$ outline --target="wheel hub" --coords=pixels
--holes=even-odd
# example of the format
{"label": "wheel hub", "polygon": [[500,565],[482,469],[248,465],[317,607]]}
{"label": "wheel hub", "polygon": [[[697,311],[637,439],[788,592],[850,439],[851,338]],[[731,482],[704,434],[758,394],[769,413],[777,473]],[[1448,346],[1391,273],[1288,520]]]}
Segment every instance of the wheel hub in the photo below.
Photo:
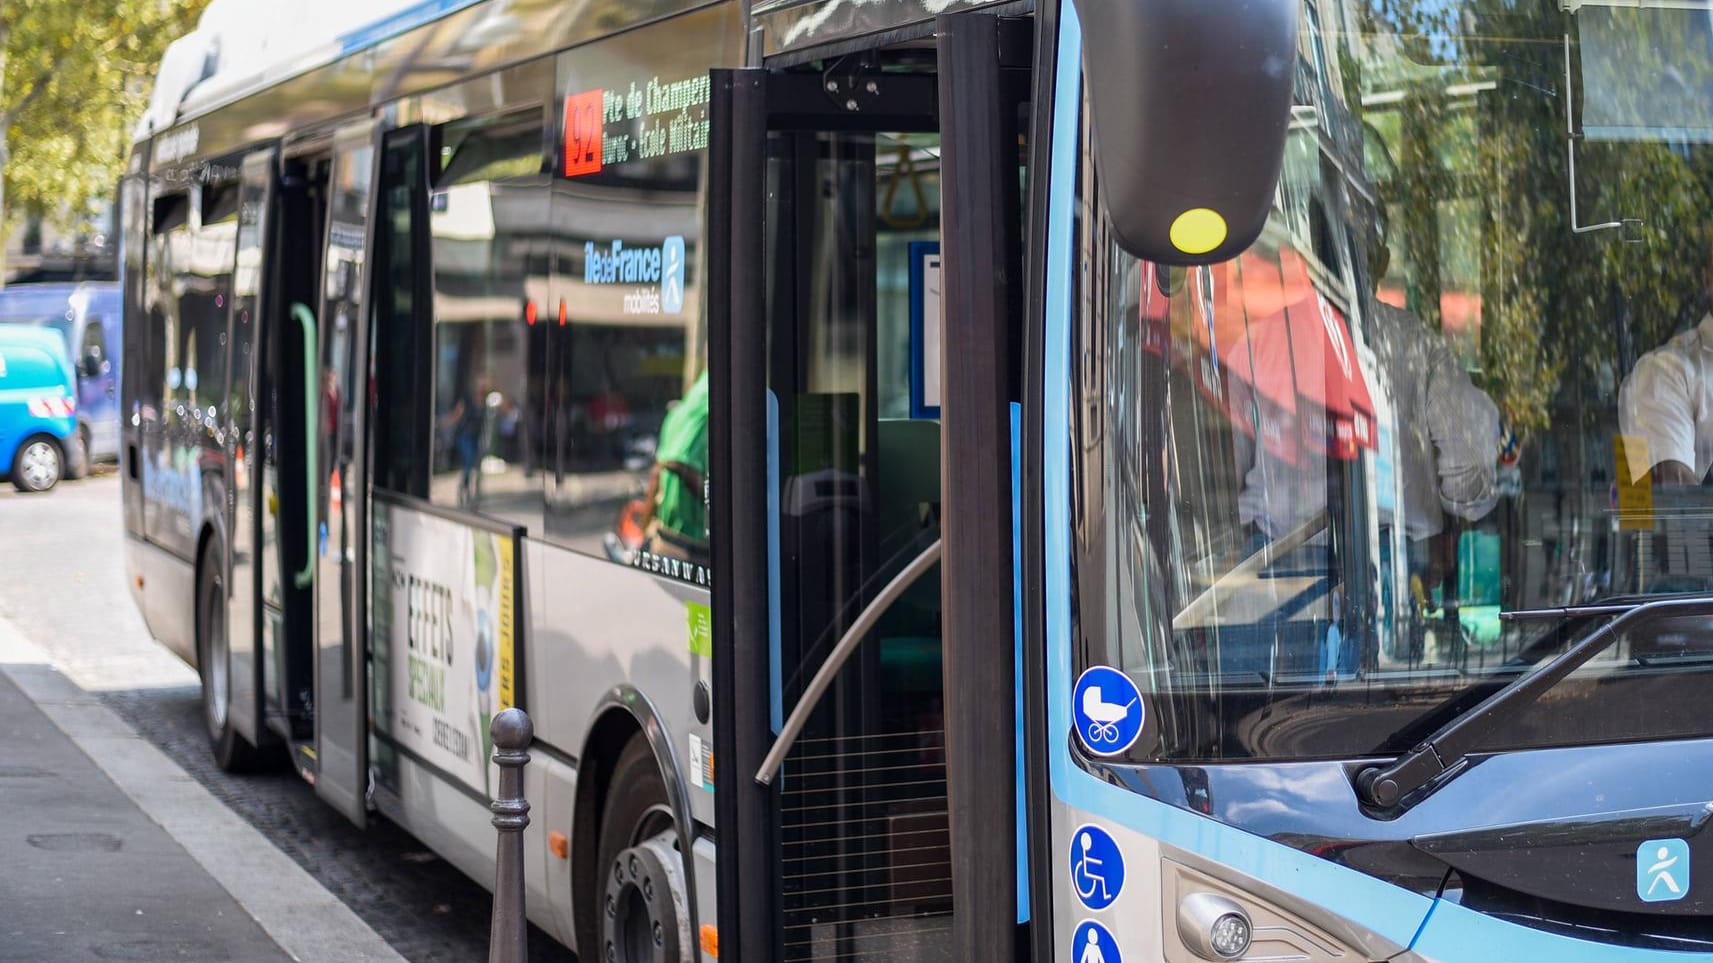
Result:
{"label": "wheel hub", "polygon": [[37,441],[30,444],[25,450],[21,465],[22,471],[31,487],[43,488],[58,480],[58,467],[56,454],[46,442]]}
{"label": "wheel hub", "polygon": [[607,871],[601,930],[604,963],[691,963],[689,924],[681,857],[676,847],[677,831],[669,829],[619,853]]}

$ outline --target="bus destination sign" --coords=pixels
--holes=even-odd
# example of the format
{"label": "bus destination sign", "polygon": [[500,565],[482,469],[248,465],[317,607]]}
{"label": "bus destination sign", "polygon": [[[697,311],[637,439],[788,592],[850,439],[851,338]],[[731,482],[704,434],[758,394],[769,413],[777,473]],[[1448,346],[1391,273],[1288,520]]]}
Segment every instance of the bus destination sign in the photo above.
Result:
{"label": "bus destination sign", "polygon": [[569,94],[564,101],[562,175],[570,178],[599,173],[606,167],[635,160],[646,160],[705,149],[708,140],[710,84],[707,74],[677,81],[664,81],[655,76],[643,84],[632,82],[626,90],[599,88]]}

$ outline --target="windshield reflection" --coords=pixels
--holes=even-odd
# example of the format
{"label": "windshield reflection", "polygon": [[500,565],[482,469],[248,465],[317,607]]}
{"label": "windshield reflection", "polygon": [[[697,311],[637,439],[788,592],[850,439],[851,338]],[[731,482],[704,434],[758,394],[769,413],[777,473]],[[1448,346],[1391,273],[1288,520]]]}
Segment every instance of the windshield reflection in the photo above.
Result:
{"label": "windshield reflection", "polygon": [[[1713,591],[1713,50],[1709,11],[1501,1],[1307,2],[1294,119],[1275,215],[1259,243],[1234,261],[1204,269],[1170,269],[1129,259],[1103,231],[1092,170],[1084,169],[1086,249],[1106,251],[1084,268],[1081,397],[1102,399],[1079,420],[1081,580],[1079,629],[1090,661],[1118,664],[1162,697],[1136,758],[1334,757],[1397,750],[1568,645],[1588,619],[1502,617],[1507,614]],[[1678,683],[1704,686],[1713,627],[1692,619],[1630,633],[1567,681],[1498,745],[1702,734],[1708,725],[1670,709]]]}

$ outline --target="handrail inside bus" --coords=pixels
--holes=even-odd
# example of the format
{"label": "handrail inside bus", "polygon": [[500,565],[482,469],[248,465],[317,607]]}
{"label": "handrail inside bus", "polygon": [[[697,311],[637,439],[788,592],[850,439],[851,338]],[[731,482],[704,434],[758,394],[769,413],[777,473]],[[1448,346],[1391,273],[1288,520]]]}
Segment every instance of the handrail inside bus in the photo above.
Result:
{"label": "handrail inside bus", "polygon": [[813,710],[847,660],[889,607],[942,557],[942,539],[936,539],[890,581],[864,609],[830,652],[826,660],[810,681],[803,695],[784,722],[778,737],[754,777],[759,785],[769,786],[777,775],[785,757],[798,739]]}
{"label": "handrail inside bus", "polygon": [[293,583],[299,589],[312,585],[317,545],[317,522],[316,501],[318,427],[316,407],[319,395],[319,382],[316,361],[317,339],[316,335],[317,323],[313,312],[303,303],[294,302],[289,311],[303,330],[305,447],[304,454],[306,489],[306,554],[302,569],[294,574]]}

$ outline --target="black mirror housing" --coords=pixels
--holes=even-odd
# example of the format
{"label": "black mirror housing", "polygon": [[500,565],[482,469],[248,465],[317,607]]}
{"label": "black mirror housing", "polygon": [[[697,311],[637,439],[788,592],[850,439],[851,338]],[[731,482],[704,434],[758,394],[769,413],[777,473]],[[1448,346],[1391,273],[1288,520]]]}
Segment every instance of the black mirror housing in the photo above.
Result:
{"label": "black mirror housing", "polygon": [[1096,165],[1111,223],[1120,246],[1139,259],[1170,265],[1210,264],[1234,258],[1259,237],[1274,201],[1289,125],[1298,40],[1299,0],[1074,0],[1082,24],[1085,75],[1098,80],[1087,85]]}

